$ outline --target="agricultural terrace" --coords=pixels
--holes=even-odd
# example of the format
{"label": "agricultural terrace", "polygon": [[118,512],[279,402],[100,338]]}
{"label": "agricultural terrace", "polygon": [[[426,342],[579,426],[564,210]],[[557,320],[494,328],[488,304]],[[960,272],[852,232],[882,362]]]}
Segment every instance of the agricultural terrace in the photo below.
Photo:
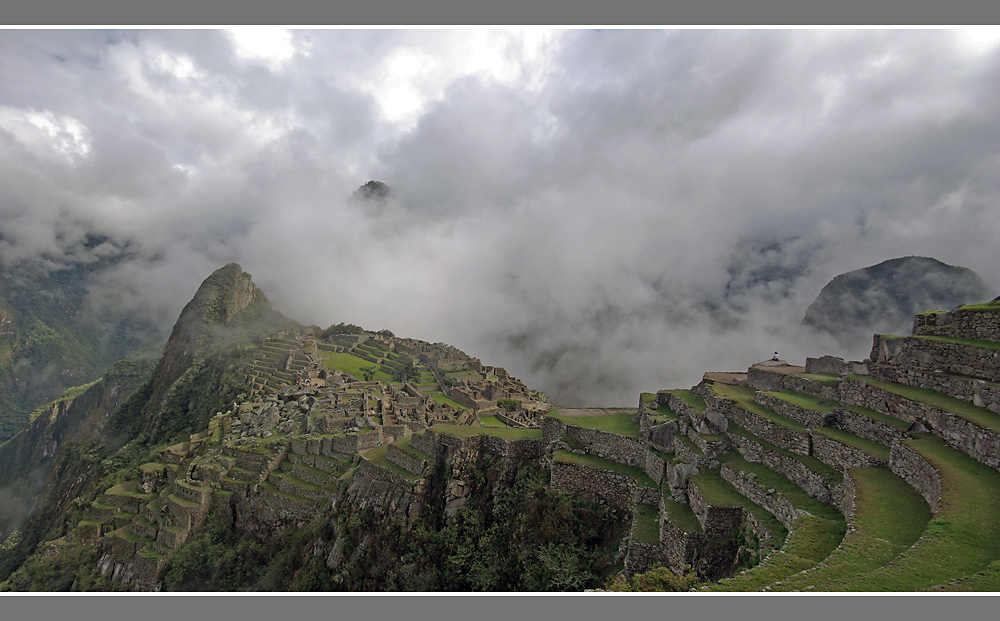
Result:
{"label": "agricultural terrace", "polygon": [[632,438],[638,439],[640,431],[639,423],[632,420],[635,415],[634,411],[623,411],[619,408],[609,408],[607,409],[588,409],[584,410],[564,409],[550,411],[547,415],[570,425],[614,433]]}
{"label": "agricultural terrace", "polygon": [[[332,371],[340,370],[353,376],[360,381],[363,377],[362,368],[372,366],[372,363],[348,353],[344,353],[322,352],[322,364]],[[373,381],[387,381],[393,379],[391,375],[377,368],[373,377]]]}

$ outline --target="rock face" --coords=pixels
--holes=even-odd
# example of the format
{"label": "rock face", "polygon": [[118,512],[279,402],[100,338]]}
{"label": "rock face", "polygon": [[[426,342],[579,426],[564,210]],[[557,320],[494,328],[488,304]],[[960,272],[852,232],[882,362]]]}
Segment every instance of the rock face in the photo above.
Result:
{"label": "rock face", "polygon": [[880,264],[840,275],[827,284],[806,311],[802,324],[833,335],[846,344],[852,342],[859,336],[868,339],[872,333],[909,334],[913,315],[931,309],[947,310],[964,304],[981,302],[995,296],[979,275],[967,268],[948,265],[932,258],[911,256],[886,261]]}
{"label": "rock face", "polygon": [[355,191],[352,196],[352,200],[356,201],[365,202],[384,203],[391,193],[390,187],[381,181],[374,180],[370,180]]}

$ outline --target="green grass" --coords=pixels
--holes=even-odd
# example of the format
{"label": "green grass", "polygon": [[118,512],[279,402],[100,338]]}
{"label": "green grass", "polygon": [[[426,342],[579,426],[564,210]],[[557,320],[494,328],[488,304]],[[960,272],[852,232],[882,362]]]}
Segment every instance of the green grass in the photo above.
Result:
{"label": "green grass", "polygon": [[868,376],[851,376],[852,379],[861,379],[870,385],[900,396],[949,412],[953,413],[961,418],[978,426],[1000,433],[1000,415],[962,400],[945,395],[928,389],[912,387],[879,380]]}
{"label": "green grass", "polygon": [[442,424],[429,427],[432,431],[461,438],[470,437],[476,435],[490,435],[510,440],[521,439],[542,439],[542,429],[537,429],[502,427],[498,428],[492,427],[474,427],[459,425],[453,425]]}
{"label": "green grass", "polygon": [[639,423],[631,421],[635,412],[621,411],[605,416],[574,416],[560,413],[556,414],[547,414],[569,425],[609,432],[628,437],[638,439],[640,431]]}
{"label": "green grass", "polygon": [[387,459],[388,444],[383,444],[383,446],[367,451],[362,458],[367,460],[372,463],[387,469],[397,474],[407,480],[413,482],[420,480],[421,476],[413,474]]}
{"label": "green grass", "polygon": [[396,441],[392,444],[409,455],[423,461],[428,462],[434,461],[425,453],[411,445],[412,436],[407,436]]}
{"label": "green grass", "polygon": [[683,402],[693,408],[699,413],[704,413],[707,407],[702,397],[694,394],[688,389],[679,389],[667,391],[677,397]]}
{"label": "green grass", "polygon": [[839,442],[843,444],[857,449],[877,458],[888,460],[890,455],[890,448],[884,445],[855,435],[843,430],[827,427],[822,428],[816,428],[812,430],[818,434]]}
{"label": "green grass", "polygon": [[841,472],[811,456],[803,456],[773,444],[731,423],[727,432],[746,438],[758,444],[764,449],[778,453],[785,457],[793,459],[800,462],[808,468],[822,477],[827,484],[831,486],[839,484],[844,480]]}
{"label": "green grass", "polygon": [[925,589],[986,570],[1000,558],[1000,473],[945,445],[942,440],[929,434],[920,434],[919,438],[905,441],[907,445],[921,454],[937,468],[942,477],[942,502],[937,515],[929,523],[926,531],[916,546],[905,552],[897,562],[875,572],[862,582],[855,579],[843,586],[849,590],[875,590],[906,591]]}
{"label": "green grass", "polygon": [[680,439],[681,442],[698,457],[706,457],[705,453],[688,437],[682,434],[676,434],[675,437]]}
{"label": "green grass", "polygon": [[[923,335],[908,337],[910,338],[924,340],[943,343],[951,343],[986,349],[994,351],[1000,351],[1000,343],[979,339],[972,339],[953,337],[947,337]],[[994,307],[994,310],[1000,310],[1000,307]]]}
{"label": "green grass", "polygon": [[753,413],[777,425],[794,431],[805,432],[807,427],[758,404],[753,399],[755,391],[750,387],[741,387],[719,384],[713,384],[709,388],[720,396],[733,400],[740,408]]}
{"label": "green grass", "polygon": [[773,488],[784,496],[798,509],[806,511],[815,516],[832,521],[844,522],[844,516],[835,508],[809,496],[805,491],[780,474],[762,464],[748,461],[738,454],[730,456],[725,463],[736,472],[742,471],[755,474],[757,483],[766,488]]}
{"label": "green grass", "polygon": [[488,415],[486,416],[480,416],[479,419],[482,425],[487,426],[497,426],[502,427],[506,425],[496,416],[492,415]]}
{"label": "green grass", "polygon": [[819,562],[827,558],[842,541],[846,530],[846,521],[835,522],[814,516],[800,516],[793,521],[793,530],[787,538],[783,548],[774,552],[767,560],[742,574],[710,586],[711,591],[758,591],[763,587],[783,580],[801,571],[813,567]]}
{"label": "green grass", "polygon": [[[370,366],[373,364],[352,354],[344,353],[322,352],[322,364],[330,370],[339,370],[348,373],[359,380],[365,379],[360,368]],[[383,381],[392,379],[391,375],[377,368],[373,377],[373,381]]]}
{"label": "green grass", "polygon": [[[917,492],[901,478],[885,468],[868,468],[864,469],[849,469],[857,489],[853,522],[854,530],[847,533],[839,547],[831,553],[824,565],[786,580],[773,590],[801,590],[810,586],[818,590],[879,590],[874,583],[869,583],[871,574],[890,563],[917,541],[925,530],[930,519],[930,509]],[[851,582],[855,582],[855,588],[848,587]],[[913,588],[902,588],[898,590],[909,591]]]}
{"label": "green grass", "polygon": [[[992,302],[985,302],[987,303],[972,304],[964,305],[955,310],[980,312],[985,311],[1000,311],[1000,303]],[[939,312],[946,312],[944,311],[936,311]]]}
{"label": "green grass", "polygon": [[871,419],[882,423],[886,425],[903,431],[907,431],[911,425],[911,423],[861,406],[853,406],[848,409],[855,413],[860,414]]}
{"label": "green grass", "polygon": [[591,454],[581,455],[560,450],[555,453],[554,460],[560,462],[581,465],[615,472],[627,475],[636,480],[638,487],[659,488],[657,484],[641,469],[604,459]]}
{"label": "green grass", "polygon": [[303,504],[312,506],[316,503],[311,499],[284,492],[278,489],[274,484],[269,481],[264,481],[259,484],[259,488],[266,489],[269,493]]}
{"label": "green grass", "polygon": [[821,413],[831,413],[840,406],[838,403],[833,403],[828,400],[822,399],[811,395],[790,391],[783,391],[779,392],[768,392],[764,394],[777,398],[804,409]]}
{"label": "green grass", "polygon": [[650,393],[640,393],[640,400],[642,404],[647,406],[653,402],[654,402],[656,398],[656,394]]}
{"label": "green grass", "polygon": [[666,514],[670,522],[686,532],[691,533],[702,533],[702,528],[697,518],[689,505],[673,501],[668,498],[664,497],[663,502]]}
{"label": "green grass", "polygon": [[659,509],[655,505],[640,504],[636,506],[634,540],[639,542],[651,544],[660,544]]}
{"label": "green grass", "polygon": [[703,471],[689,480],[696,483],[703,499],[711,505],[717,507],[741,507],[754,515],[764,527],[774,534],[776,542],[783,542],[787,534],[787,530],[774,516],[758,505],[743,496],[731,485],[721,478],[720,470]]}
{"label": "green grass", "polygon": [[442,394],[436,394],[426,393],[430,394],[431,398],[436,401],[443,404],[447,404],[458,409],[469,409],[468,406],[462,404]]}

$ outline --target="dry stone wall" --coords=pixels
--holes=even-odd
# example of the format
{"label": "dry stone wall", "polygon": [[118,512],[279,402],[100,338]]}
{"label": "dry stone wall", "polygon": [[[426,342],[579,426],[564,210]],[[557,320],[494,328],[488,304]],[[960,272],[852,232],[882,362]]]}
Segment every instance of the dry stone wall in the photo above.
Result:
{"label": "dry stone wall", "polygon": [[697,551],[706,539],[702,533],[688,533],[667,519],[666,511],[661,507],[661,553],[665,563],[674,573],[680,576],[684,575],[685,568],[694,564]]}
{"label": "dry stone wall", "polygon": [[636,482],[632,477],[611,471],[583,465],[553,461],[551,469],[551,488],[565,491],[599,504],[607,504],[622,511],[631,513],[635,504]]}
{"label": "dry stone wall", "polygon": [[730,438],[738,451],[748,462],[761,463],[770,469],[782,475],[800,487],[810,496],[824,502],[830,502],[836,486],[829,486],[824,477],[809,468],[799,460],[781,453],[764,447],[760,444],[740,435],[731,432]]}
{"label": "dry stone wall", "polygon": [[759,367],[752,366],[748,370],[747,383],[756,390],[768,392],[778,392],[786,390],[812,395],[824,399],[836,400],[839,395],[836,387],[817,380],[779,372]]}
{"label": "dry stone wall", "polygon": [[752,473],[748,473],[741,471],[737,472],[724,463],[721,469],[721,477],[738,491],[741,495],[764,508],[783,524],[787,529],[791,530],[793,521],[798,517],[807,513],[797,509],[781,492],[773,491],[769,493],[769,489],[756,482],[756,476]]}
{"label": "dry stone wall", "polygon": [[828,426],[834,418],[834,414],[815,411],[798,406],[778,397],[759,391],[754,396],[755,402],[785,417],[811,428]]}
{"label": "dry stone wall", "polygon": [[913,335],[929,335],[953,338],[962,338],[1000,342],[1000,307],[994,311],[983,311],[959,310],[942,313],[927,313],[916,315],[914,319],[913,330]]}
{"label": "dry stone wall", "polygon": [[753,412],[741,408],[732,400],[713,395],[710,390],[705,400],[711,400],[711,406],[724,414],[740,427],[761,439],[798,454],[806,456],[810,455],[810,438],[808,432],[795,430],[777,424]]}
{"label": "dry stone wall", "polygon": [[941,498],[941,478],[936,468],[920,455],[901,442],[895,442],[891,448],[890,463],[890,469],[920,493],[929,506],[932,514],[937,513]]}
{"label": "dry stone wall", "polygon": [[689,503],[705,534],[714,537],[725,536],[736,531],[741,526],[743,510],[741,507],[724,507],[711,505],[703,496],[696,482],[692,480],[688,484],[688,491]]}
{"label": "dry stone wall", "polygon": [[847,380],[842,385],[843,401],[848,404],[864,406],[910,422],[919,420],[950,446],[959,450],[980,462],[994,468],[1000,468],[1000,435],[993,431],[974,424],[952,413],[892,393],[859,380]]}
{"label": "dry stone wall", "polygon": [[898,367],[887,365],[877,365],[871,371],[872,376],[905,385],[933,390],[974,404],[1000,414],[1000,385],[973,378],[963,377],[940,372],[917,369],[910,367]]}
{"label": "dry stone wall", "polygon": [[391,443],[388,447],[387,458],[389,461],[399,466],[405,470],[416,475],[422,475],[427,465],[424,460],[418,458],[406,452]]}
{"label": "dry stone wall", "polygon": [[878,364],[887,364],[891,366],[941,371],[982,379],[992,382],[1000,382],[1000,350],[957,343],[933,341],[916,337],[894,337],[882,335],[875,335],[871,355],[872,361]]}
{"label": "dry stone wall", "polygon": [[839,408],[836,412],[837,416],[834,426],[862,438],[877,442],[888,447],[892,445],[893,441],[904,439],[906,435],[904,431],[898,428],[853,411]]}
{"label": "dry stone wall", "polygon": [[838,470],[843,471],[847,468],[863,468],[887,465],[887,460],[873,456],[859,449],[845,444],[814,431],[811,434],[813,456],[822,462]]}

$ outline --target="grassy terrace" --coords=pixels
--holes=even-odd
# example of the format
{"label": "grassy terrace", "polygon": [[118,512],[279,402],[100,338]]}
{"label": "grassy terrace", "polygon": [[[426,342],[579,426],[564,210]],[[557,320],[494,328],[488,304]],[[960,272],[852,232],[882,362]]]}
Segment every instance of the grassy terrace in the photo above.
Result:
{"label": "grassy terrace", "polygon": [[383,446],[372,449],[364,453],[363,458],[374,464],[387,469],[397,474],[407,480],[413,482],[419,481],[422,477],[413,474],[388,460],[387,456],[388,446],[384,444]]}
{"label": "grassy terrace", "polygon": [[[926,528],[930,517],[929,508],[917,492],[898,476],[884,468],[850,469],[857,488],[853,521],[854,529],[845,536],[843,541],[822,566],[787,579],[773,590],[801,590],[807,587],[813,587],[818,590],[852,590],[848,583],[855,582],[855,590],[885,590],[873,580],[872,573],[889,564],[918,540]],[[911,591],[913,587],[901,586],[890,590]]]}
{"label": "grassy terrace", "polygon": [[620,411],[606,416],[574,416],[561,413],[551,413],[547,414],[569,425],[609,432],[633,438],[638,440],[640,430],[638,422],[633,422],[634,411]]}
{"label": "grassy terrace", "polygon": [[503,422],[497,417],[492,415],[487,416],[480,416],[479,419],[482,425],[486,426],[490,426],[501,427],[505,426]]}
{"label": "grassy terrace", "polygon": [[668,498],[664,497],[663,502],[666,514],[670,522],[689,533],[702,533],[702,528],[697,518],[689,505],[673,501]]}
{"label": "grassy terrace", "polygon": [[710,586],[711,591],[758,591],[763,587],[783,580],[792,575],[814,566],[828,557],[843,539],[847,524],[841,520],[839,530],[832,528],[829,520],[812,516],[802,516],[794,519],[792,532],[787,538],[783,548],[774,552],[769,558],[759,565],[748,570],[742,574]]}
{"label": "grassy terrace", "polygon": [[853,406],[848,409],[855,413],[860,414],[868,418],[882,423],[900,430],[905,431],[909,429],[911,423],[896,418],[870,409],[858,406]]}
{"label": "grassy terrace", "polygon": [[636,506],[634,540],[638,542],[653,544],[659,544],[660,540],[659,515],[659,508],[653,505],[640,504]]}
{"label": "grassy terrace", "polygon": [[393,445],[407,454],[420,460],[423,460],[429,462],[433,461],[427,454],[411,445],[412,436],[408,436],[394,442]]}
{"label": "grassy terrace", "polygon": [[[913,336],[908,338],[945,343],[951,343],[986,349],[994,351],[1000,351],[1000,343],[986,340],[947,337],[933,336],[922,336]],[[994,310],[1000,310],[1000,307],[994,307]]]}
{"label": "grassy terrace", "polygon": [[842,584],[842,588],[850,590],[877,590],[908,591],[924,589],[983,571],[1000,559],[1000,473],[945,445],[943,441],[929,434],[923,434],[918,438],[905,443],[928,459],[940,472],[942,480],[942,501],[937,515],[928,523],[926,531],[916,546],[904,553],[897,562],[874,572],[861,581],[856,577]]}
{"label": "grassy terrace", "polygon": [[828,427],[812,429],[815,433],[862,451],[874,457],[887,460],[890,455],[890,448],[880,443],[862,438],[843,430]]}
{"label": "grassy terrace", "polygon": [[[343,353],[323,352],[322,364],[331,370],[339,370],[350,374],[358,379],[363,379],[361,367],[370,366],[372,363],[351,354]],[[376,370],[372,380],[379,381],[383,381],[392,379],[392,375],[380,370]]]}
{"label": "grassy terrace", "polygon": [[615,472],[629,476],[636,480],[638,487],[660,488],[642,469],[610,461],[590,454],[581,455],[560,450],[555,453],[554,460],[560,462],[581,465]]}
{"label": "grassy terrace", "polygon": [[700,457],[705,457],[705,453],[688,437],[682,434],[677,434],[673,437],[679,438],[682,443],[690,450],[696,455]]}
{"label": "grassy terrace", "polygon": [[758,505],[743,496],[731,485],[721,478],[720,470],[703,471],[689,479],[697,484],[700,494],[710,505],[718,507],[741,507],[753,514],[763,525],[775,535],[775,546],[780,546],[787,534],[787,530],[774,516]]}
{"label": "grassy terrace", "polygon": [[720,396],[733,400],[742,409],[754,413],[775,424],[794,431],[805,432],[807,427],[758,404],[753,401],[754,389],[750,387],[741,387],[719,384],[713,384],[708,388]]}
{"label": "grassy terrace", "polygon": [[783,448],[770,443],[731,423],[727,432],[750,440],[762,446],[764,449],[778,453],[785,457],[793,459],[798,461],[814,472],[822,476],[828,485],[837,485],[843,481],[843,475],[835,469],[825,464],[814,457],[800,455]]}
{"label": "grassy terrace", "polygon": [[542,439],[542,429],[535,429],[504,427],[495,428],[493,427],[474,427],[459,425],[453,425],[442,424],[429,427],[433,432],[464,438],[479,435],[489,435],[498,437],[509,440],[522,439]]}
{"label": "grassy terrace", "polygon": [[798,509],[806,511],[815,516],[834,522],[845,523],[844,516],[835,508],[809,496],[805,491],[780,474],[759,463],[749,462],[738,454],[734,454],[726,460],[726,464],[735,471],[742,471],[755,474],[758,484],[768,488],[773,488],[784,496]]}
{"label": "grassy terrace", "polygon": [[707,407],[702,397],[694,394],[688,389],[676,389],[676,390],[665,391],[677,397],[683,402],[693,408],[699,413],[704,413]]}
{"label": "grassy terrace", "polygon": [[424,393],[430,395],[432,399],[440,403],[450,405],[456,408],[461,409],[469,409],[468,407],[442,394]]}
{"label": "grassy terrace", "polygon": [[145,500],[150,500],[156,497],[156,494],[149,494],[138,492],[138,481],[134,480],[119,484],[105,491],[106,494],[113,495],[133,497]]}
{"label": "grassy terrace", "polygon": [[259,484],[259,488],[265,489],[270,493],[302,504],[313,505],[316,503],[311,499],[280,491],[275,485],[269,481],[264,481]]}
{"label": "grassy terrace", "polygon": [[833,375],[810,373],[803,373],[791,371],[780,367],[755,367],[765,371],[778,373],[788,375],[792,375],[819,382],[832,387],[836,387],[842,381],[841,377]]}
{"label": "grassy terrace", "polygon": [[983,408],[978,407],[968,402],[927,389],[912,387],[876,379],[868,376],[849,376],[853,379],[861,379],[869,385],[906,398],[946,411],[951,412],[963,419],[978,426],[1000,433],[1000,415]]}
{"label": "grassy terrace", "polygon": [[804,409],[825,414],[831,413],[840,406],[838,403],[834,403],[811,395],[790,391],[783,391],[779,392],[765,392],[769,396],[777,398]]}

